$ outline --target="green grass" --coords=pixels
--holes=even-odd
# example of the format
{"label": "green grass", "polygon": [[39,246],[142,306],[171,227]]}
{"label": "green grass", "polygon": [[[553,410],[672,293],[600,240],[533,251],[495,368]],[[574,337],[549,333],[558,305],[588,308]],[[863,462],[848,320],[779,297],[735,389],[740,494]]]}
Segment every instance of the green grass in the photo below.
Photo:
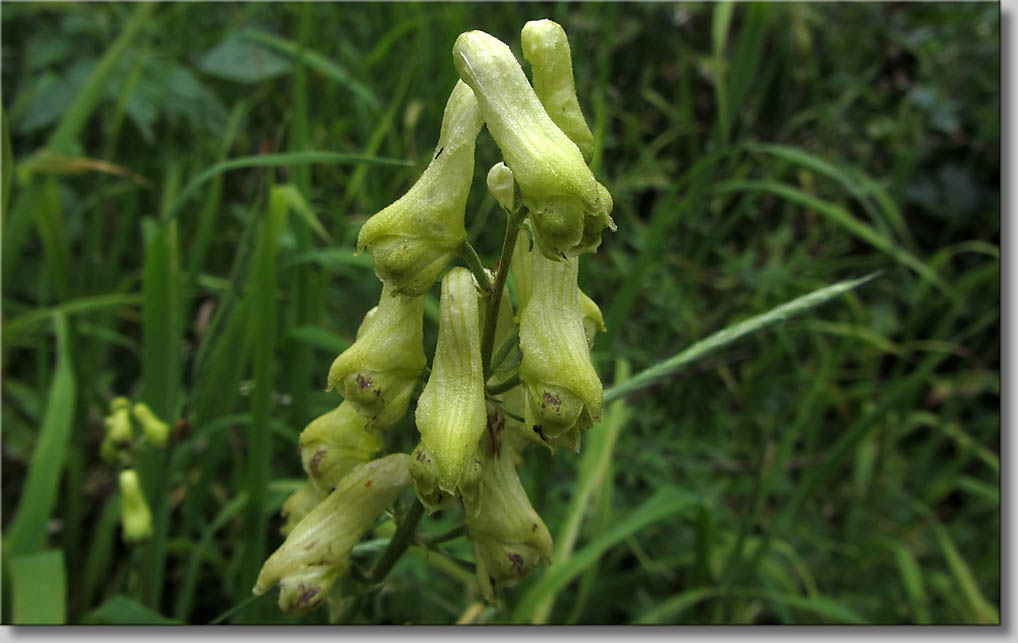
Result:
{"label": "green grass", "polygon": [[[530,498],[555,538],[555,561],[485,606],[472,576],[473,544],[462,538],[409,550],[355,617],[356,623],[994,623],[1000,621],[1000,252],[999,13],[994,4],[267,4],[12,4],[2,10],[3,622],[134,623],[328,623],[327,608],[297,620],[277,610],[273,593],[253,601],[250,587],[264,557],[281,543],[279,506],[303,475],[295,443],[301,428],[340,399],[324,390],[328,365],[348,344],[381,290],[367,254],[353,254],[359,225],[406,190],[428,162],[455,75],[450,52],[458,33],[479,27],[508,42],[520,59],[519,30],[529,18],[551,17],[570,35],[579,100],[596,139],[592,168],[612,193],[618,230],[581,263],[580,286],[602,307],[608,327],[592,349],[609,403],[578,454],[528,450],[519,471]],[[156,529],[150,542],[132,546],[121,540],[116,470],[98,457],[111,398],[143,400],[174,428],[169,451],[142,447],[137,463]],[[480,135],[467,222],[471,243],[489,266],[501,248],[505,219],[481,186],[499,152],[487,132]],[[355,549],[354,562],[368,570],[390,535],[381,528]],[[387,450],[410,452],[418,438],[410,418],[385,436]],[[463,521],[459,510],[424,517],[418,532],[439,535]],[[426,302],[425,344],[430,354],[436,338],[437,293]]]}

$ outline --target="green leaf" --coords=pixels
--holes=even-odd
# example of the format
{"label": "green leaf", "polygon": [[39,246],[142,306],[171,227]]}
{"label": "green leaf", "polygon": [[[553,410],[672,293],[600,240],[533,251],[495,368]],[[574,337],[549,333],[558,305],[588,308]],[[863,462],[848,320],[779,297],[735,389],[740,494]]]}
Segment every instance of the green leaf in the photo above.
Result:
{"label": "green leaf", "polygon": [[41,551],[45,546],[48,523],[56,503],[58,489],[66,457],[73,422],[76,399],[76,384],[70,353],[67,321],[63,314],[58,313],[53,316],[57,345],[57,359],[54,376],[49,391],[37,444],[31,458],[17,513],[4,541],[5,554],[10,556]]}
{"label": "green leaf", "polygon": [[603,554],[618,543],[645,527],[668,518],[674,518],[688,509],[702,505],[705,500],[698,495],[672,486],[667,486],[660,489],[650,498],[568,559],[564,561],[554,561],[541,578],[520,600],[512,614],[512,623],[528,622],[537,608],[541,603],[562,590],[571,581],[600,559]]}
{"label": "green leaf", "polygon": [[606,403],[645,387],[662,378],[674,373],[684,366],[707,354],[744,336],[817,306],[865,284],[876,277],[875,273],[856,279],[843,281],[817,290],[797,298],[761,314],[730,326],[711,335],[668,359],[642,371],[623,383],[607,389],[603,395]]}
{"label": "green leaf", "polygon": [[11,561],[11,574],[13,601],[13,624],[18,625],[60,625],[65,623],[66,613],[66,581],[63,550],[48,550],[41,552],[14,557]]}
{"label": "green leaf", "polygon": [[38,309],[4,322],[4,340],[32,325],[46,320],[56,314],[69,315],[113,308],[136,306],[142,303],[142,295],[134,293],[125,294],[109,294],[75,299],[50,308]]}
{"label": "green leaf", "polygon": [[202,56],[198,67],[207,74],[241,83],[257,83],[278,76],[289,73],[292,67],[291,62],[259,44],[232,37],[222,42]]}
{"label": "green leaf", "polygon": [[112,597],[96,608],[84,615],[83,622],[89,625],[180,625],[181,621],[169,618],[141,604],[134,599],[123,595],[119,594]]}
{"label": "green leaf", "polygon": [[287,332],[286,339],[288,340],[292,339],[314,347],[338,354],[344,351],[350,346],[350,342],[332,332],[318,326],[302,326],[293,328]]}

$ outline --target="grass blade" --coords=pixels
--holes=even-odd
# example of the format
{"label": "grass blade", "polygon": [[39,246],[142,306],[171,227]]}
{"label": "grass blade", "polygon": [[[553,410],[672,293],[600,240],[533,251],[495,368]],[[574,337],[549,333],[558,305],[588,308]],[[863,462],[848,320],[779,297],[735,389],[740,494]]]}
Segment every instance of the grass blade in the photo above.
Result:
{"label": "grass blade", "polygon": [[65,623],[66,611],[66,581],[63,550],[48,550],[16,557],[11,561],[11,571],[13,602],[13,624],[18,625],[60,625]]}
{"label": "grass blade", "polygon": [[700,506],[704,501],[699,495],[670,486],[660,489],[650,498],[616,523],[599,537],[585,546],[566,561],[556,561],[519,601],[512,613],[512,623],[528,622],[540,604],[563,589],[566,585],[599,559],[607,550],[643,528],[667,518],[673,518],[690,508]]}
{"label": "grass blade", "polygon": [[767,312],[750,318],[721,330],[698,342],[670,358],[642,371],[625,382],[607,389],[603,396],[606,403],[645,387],[658,380],[674,373],[684,366],[723,346],[749,334],[829,301],[870,281],[876,277],[876,273],[856,279],[843,281],[817,290],[785,303]]}
{"label": "grass blade", "polygon": [[163,221],[167,223],[177,217],[186,201],[207,181],[218,175],[231,170],[258,167],[283,166],[325,163],[379,164],[384,165],[406,166],[413,165],[405,161],[360,154],[314,151],[246,156],[228,160],[211,166],[190,180],[180,192]]}
{"label": "grass blade", "polygon": [[19,316],[4,323],[4,341],[28,327],[46,320],[56,314],[69,315],[130,306],[136,306],[142,303],[142,295],[135,293],[127,294],[110,294],[85,297],[65,302],[50,308],[34,310]]}
{"label": "grass blade", "polygon": [[168,618],[139,603],[130,597],[119,594],[114,596],[84,616],[83,623],[90,625],[178,625],[183,623],[178,620]]}
{"label": "grass blade", "polygon": [[45,547],[48,523],[56,503],[58,490],[72,428],[76,401],[76,383],[69,346],[69,331],[65,316],[59,313],[53,316],[57,344],[56,367],[46,403],[38,440],[31,458],[17,513],[4,541],[4,554],[14,556],[41,551]]}
{"label": "grass blade", "polygon": [[763,192],[779,196],[800,205],[817,211],[865,242],[889,255],[896,261],[909,268],[934,285],[955,302],[960,301],[957,293],[932,269],[913,255],[897,246],[894,242],[867,224],[857,219],[842,207],[826,202],[792,186],[773,181],[731,180],[719,183],[714,187],[715,191],[720,193],[741,192]]}

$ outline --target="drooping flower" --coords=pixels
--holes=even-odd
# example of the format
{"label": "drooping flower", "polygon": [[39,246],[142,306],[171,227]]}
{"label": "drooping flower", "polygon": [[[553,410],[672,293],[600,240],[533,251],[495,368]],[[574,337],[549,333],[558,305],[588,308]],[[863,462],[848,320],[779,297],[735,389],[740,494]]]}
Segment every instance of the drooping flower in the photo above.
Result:
{"label": "drooping flower", "polygon": [[500,430],[497,426],[485,433],[478,450],[483,462],[482,472],[475,496],[463,498],[469,536],[474,540],[478,580],[483,594],[489,602],[494,602],[493,585],[513,586],[528,575],[542,560],[550,560],[552,549],[552,539],[545,524],[532,506],[514,468],[512,451],[504,442]]}
{"label": "drooping flower", "polygon": [[367,427],[374,429],[388,428],[400,420],[405,413],[411,396],[427,364],[423,349],[423,298],[410,298],[394,294],[394,286],[384,285],[379,305],[367,313],[358,331],[354,344],[336,358],[330,369],[328,377],[329,387],[338,390],[354,409],[368,420]]}
{"label": "drooping flower", "polygon": [[555,123],[580,149],[585,162],[589,163],[593,155],[594,139],[580,108],[575,88],[570,47],[566,33],[560,25],[552,20],[543,19],[526,22],[521,32],[521,41],[524,57],[531,64],[534,90],[548,114]]}
{"label": "drooping flower", "polygon": [[290,532],[283,543],[265,562],[252,592],[260,596],[278,583],[280,587],[279,606],[285,611],[303,614],[320,604],[336,581],[348,572],[353,547],[381,514],[410,483],[406,454],[397,453],[361,465],[345,476],[327,498],[311,510]]}
{"label": "drooping flower", "polygon": [[133,414],[142,426],[143,432],[149,441],[157,447],[162,448],[166,446],[169,434],[169,424],[157,417],[145,403],[136,403],[133,408]]}
{"label": "drooping flower", "polygon": [[535,237],[541,252],[552,260],[596,251],[604,228],[616,229],[610,214],[613,202],[606,188],[595,179],[576,144],[556,125],[541,103],[508,46],[483,31],[470,31],[460,35],[454,44],[453,59],[461,78],[473,89],[486,124],[520,188],[523,204],[529,209]]}
{"label": "drooping flower", "polygon": [[370,247],[376,274],[396,292],[408,296],[419,296],[429,291],[451,258],[457,254],[467,235],[464,222],[467,198],[473,177],[475,140],[483,124],[473,91],[461,81],[455,85],[446,106],[439,141],[430,165],[405,195],[370,218],[362,227],[357,240],[358,251]]}
{"label": "drooping flower", "polygon": [[485,427],[484,377],[480,351],[481,320],[480,301],[477,283],[468,269],[457,267],[449,271],[442,282],[438,339],[430,377],[418,401],[416,419],[422,441],[434,458],[438,488],[449,494],[455,494],[466,466]]}
{"label": "drooping flower", "polygon": [[121,518],[123,539],[129,542],[137,542],[145,540],[151,537],[153,530],[151,513],[142,491],[137,473],[134,469],[124,469],[119,476],[119,482],[122,498],[122,511]]}
{"label": "drooping flower", "polygon": [[340,480],[355,467],[370,460],[383,446],[379,436],[366,428],[368,421],[355,410],[352,404],[345,401],[335,409],[313,420],[302,432],[299,439],[302,464],[311,481],[323,492],[330,492]]}

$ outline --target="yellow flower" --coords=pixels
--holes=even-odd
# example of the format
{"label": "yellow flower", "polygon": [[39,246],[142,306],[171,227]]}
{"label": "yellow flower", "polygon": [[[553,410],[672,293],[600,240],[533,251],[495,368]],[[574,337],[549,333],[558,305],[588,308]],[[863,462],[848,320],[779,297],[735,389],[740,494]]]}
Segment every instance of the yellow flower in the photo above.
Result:
{"label": "yellow flower", "polygon": [[363,416],[368,419],[368,428],[381,429],[390,427],[400,420],[405,413],[411,396],[427,364],[423,349],[423,298],[408,298],[395,294],[392,286],[386,285],[383,289],[379,304],[367,313],[359,329],[354,344],[336,358],[328,374],[329,389],[334,388]]}
{"label": "yellow flower", "polygon": [[132,469],[126,469],[119,474],[119,483],[122,496],[122,534],[125,541],[136,542],[148,539],[153,533],[151,513],[141,489],[139,479],[136,471]]}
{"label": "yellow flower", "polygon": [[136,403],[133,408],[134,417],[141,423],[144,434],[153,445],[160,448],[165,447],[169,436],[169,427],[168,423],[156,417],[147,405],[143,403]]}
{"label": "yellow flower", "polygon": [[435,154],[426,170],[405,195],[369,219],[362,227],[357,240],[358,251],[370,246],[376,274],[398,293],[409,296],[420,296],[429,291],[451,258],[457,254],[467,235],[464,222],[467,198],[473,177],[475,140],[483,124],[473,91],[461,81],[456,84],[447,103],[438,144]]}
{"label": "yellow flower", "polygon": [[329,492],[348,473],[355,467],[366,462],[383,447],[380,436],[366,429],[367,420],[360,415],[349,402],[345,401],[335,409],[313,420],[301,433],[299,443],[303,467],[313,483],[322,491]]}
{"label": "yellow flower", "polygon": [[462,79],[473,89],[486,125],[502,152],[505,163],[511,170],[534,225],[534,235],[542,253],[553,260],[596,251],[604,228],[616,229],[610,216],[612,200],[608,190],[595,179],[576,144],[558,127],[545,110],[508,46],[481,30],[460,34],[453,47],[454,63]]}

